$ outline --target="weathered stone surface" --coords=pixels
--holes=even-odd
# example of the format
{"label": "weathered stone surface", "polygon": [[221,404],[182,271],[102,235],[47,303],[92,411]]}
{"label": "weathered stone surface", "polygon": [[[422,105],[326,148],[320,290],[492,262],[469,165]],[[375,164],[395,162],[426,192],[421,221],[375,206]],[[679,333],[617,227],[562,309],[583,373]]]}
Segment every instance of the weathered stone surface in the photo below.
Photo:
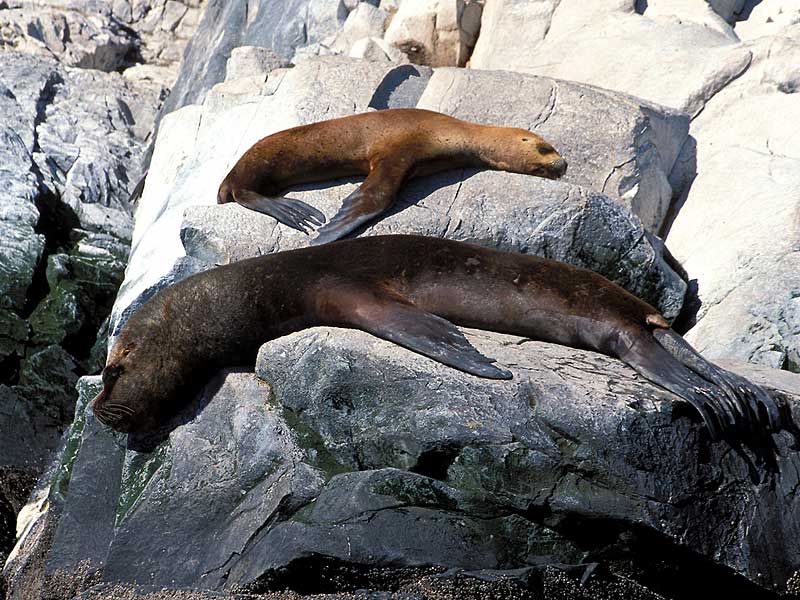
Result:
{"label": "weathered stone surface", "polygon": [[483,3],[473,0],[404,0],[399,6],[386,30],[385,39],[388,43],[401,50],[415,63],[432,66],[464,66],[476,41],[480,23]]}
{"label": "weathered stone surface", "polygon": [[263,75],[265,76],[275,69],[290,67],[289,61],[268,49],[252,46],[242,46],[233,49],[227,63],[225,77],[226,81]]}
{"label": "weathered stone surface", "polygon": [[[0,287],[0,443],[0,467],[33,476],[40,474],[73,416],[76,379],[81,373],[97,369],[104,358],[95,350],[97,330],[109,312],[122,275],[132,223],[128,197],[139,176],[139,159],[153,122],[160,95],[152,88],[136,89],[116,73],[70,68],[51,59],[5,50],[0,59],[0,136],[6,143],[0,144]],[[56,6],[52,9],[76,12],[77,7]],[[92,18],[106,18],[107,14],[98,11]]]}
{"label": "weathered stone surface", "polygon": [[162,114],[166,114],[178,108],[191,104],[200,104],[211,87],[225,79],[226,62],[233,48],[240,46],[257,46],[269,49],[280,56],[291,60],[294,56],[296,49],[316,44],[338,32],[348,15],[348,10],[340,0],[293,0],[289,2],[276,3],[260,0],[250,7],[247,3],[229,2],[222,0],[209,0],[196,33],[187,47],[183,67],[169,97],[163,107]]}
{"label": "weathered stone surface", "polygon": [[55,7],[44,9],[33,2],[24,2],[24,8],[0,10],[0,46],[10,47],[17,51],[56,59],[64,64],[76,67],[109,71],[120,69],[128,61],[128,55],[135,49],[136,41],[131,31],[107,15],[91,11],[62,10]]}
{"label": "weathered stone surface", "polygon": [[667,237],[669,246],[697,283],[700,303],[696,323],[687,336],[695,346],[711,358],[731,357],[800,372],[800,255],[798,251],[797,217],[800,206],[800,105],[797,94],[786,93],[797,89],[800,48],[795,42],[800,25],[795,25],[780,36],[760,38],[752,47],[756,58],[747,73],[715,97],[692,125],[697,142],[697,175]]}
{"label": "weathered stone surface", "polygon": [[[590,188],[617,198],[641,219],[647,230],[658,231],[669,207],[672,190],[667,178],[687,137],[689,123],[687,115],[622,95],[579,84],[523,74],[452,69],[437,69],[417,106],[442,112],[471,121],[531,129],[552,143],[570,164],[563,180]],[[490,103],[486,101],[498,89],[504,90],[502,97]]]}
{"label": "weathered stone surface", "polygon": [[[725,27],[711,28],[696,20],[664,18],[665,11],[655,18],[649,18],[649,8],[637,15],[635,0],[606,1],[564,0],[560,2],[539,2],[535,0],[509,0],[487,12],[487,27],[482,31],[470,64],[476,69],[507,69],[583,82],[628,93],[696,115],[713,95],[748,68],[751,56],[748,50],[736,43],[736,36]],[[533,38],[520,39],[515,14],[524,14],[531,22]]]}
{"label": "weathered stone surface", "polygon": [[763,0],[759,1],[747,0],[745,6],[747,13],[742,15],[735,27],[737,35],[744,40],[752,40],[764,36],[777,35],[788,26],[800,23],[800,6],[792,0]]}
{"label": "weathered stone surface", "polygon": [[339,53],[348,54],[355,43],[360,39],[373,37],[382,38],[390,15],[385,11],[367,2],[360,2],[349,14],[340,31],[331,44],[331,49]]}
{"label": "weathered stone surface", "polygon": [[[50,497],[49,507],[36,509],[6,569],[14,600],[43,580],[42,573],[92,573],[99,567],[106,582],[228,590],[243,586],[253,591],[284,585],[304,572],[308,591],[337,591],[333,582],[322,588],[307,576],[319,569],[383,568],[387,572],[407,570],[420,587],[421,568],[476,570],[479,577],[504,576],[537,590],[546,566],[604,562],[621,550],[633,562],[643,560],[639,547],[670,560],[676,573],[693,561],[722,564],[724,570],[707,570],[709,584],[758,591],[747,579],[780,591],[797,566],[796,457],[787,434],[776,435],[778,476],[753,465],[754,456],[708,440],[698,419],[669,393],[646,382],[619,361],[590,352],[483,332],[466,331],[476,347],[513,371],[514,380],[500,382],[474,378],[369,335],[351,330],[316,328],[278,339],[262,346],[254,374],[231,370],[219,374],[162,435],[150,437],[114,435],[83,409],[99,385],[99,378],[83,380],[80,415],[66,440],[66,450],[35,497]],[[796,419],[800,414],[800,377],[763,368],[727,365],[779,392]],[[684,591],[678,578],[662,572],[658,584]],[[41,550],[46,561],[24,562]]]}

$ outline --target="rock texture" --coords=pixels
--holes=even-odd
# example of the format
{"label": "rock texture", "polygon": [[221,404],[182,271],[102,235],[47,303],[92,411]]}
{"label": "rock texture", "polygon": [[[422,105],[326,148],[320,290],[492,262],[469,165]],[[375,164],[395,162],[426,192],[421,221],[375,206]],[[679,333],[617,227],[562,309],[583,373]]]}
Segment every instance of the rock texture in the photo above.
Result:
{"label": "rock texture", "polygon": [[[203,263],[211,264],[307,244],[307,237],[276,224],[273,219],[230,206],[191,210],[183,226],[186,208],[215,204],[217,185],[242,153],[260,137],[287,127],[376,108],[411,107],[432,108],[477,121],[531,127],[541,131],[577,165],[565,180],[622,195],[648,215],[661,206],[665,175],[686,135],[687,120],[679,114],[590,88],[521,75],[467,73],[446,69],[431,72],[420,67],[361,61],[340,57],[319,57],[287,70],[274,71],[258,86],[253,79],[229,81],[214,88],[202,105],[187,107],[164,117],[137,216],[133,254],[112,322],[115,332],[127,313],[156,288],[175,279],[174,266],[179,259],[184,276]],[[596,268],[649,299],[671,317],[678,314],[685,285],[663,261],[661,244],[609,198],[569,184],[501,173],[468,174],[456,171],[406,185],[399,208],[370,228],[367,233],[413,232],[426,233],[542,254]],[[355,184],[334,181],[332,186],[318,186],[295,194],[332,215]],[[520,92],[498,107],[484,103],[482,92],[498,85],[516,86]],[[579,137],[569,133],[594,126],[601,117],[607,120],[601,134]],[[603,236],[602,244],[588,243],[594,236]]]}
{"label": "rock texture", "polygon": [[710,358],[731,357],[800,372],[800,210],[800,94],[800,47],[797,43],[800,23],[782,31],[781,35],[761,37],[750,45],[754,63],[744,75],[716,96],[691,126],[697,141],[697,176],[681,201],[681,206],[667,239],[670,247],[696,282],[699,304],[688,339]]}
{"label": "rock texture", "polygon": [[[778,474],[759,473],[749,452],[732,452],[725,442],[710,444],[696,419],[672,395],[643,381],[621,362],[589,352],[482,332],[467,332],[473,344],[515,373],[512,382],[478,380],[364,333],[322,328],[300,332],[264,345],[255,372],[223,371],[172,425],[168,437],[123,437],[102,427],[84,407],[99,385],[98,378],[83,379],[81,410],[53,472],[41,481],[22,537],[7,566],[11,599],[42,588],[42,572],[91,579],[96,570],[105,582],[266,591],[305,577],[305,592],[336,591],[333,584],[308,580],[308,569],[346,570],[360,564],[420,579],[420,569],[459,569],[484,577],[501,576],[535,592],[545,565],[589,565],[617,552],[649,547],[650,557],[670,558],[672,571],[655,583],[673,595],[686,589],[675,576],[694,562],[717,561],[728,570],[707,572],[715,586],[758,593],[748,579],[781,590],[796,569],[796,460],[788,433],[776,436]],[[796,415],[800,393],[800,377],[736,365],[736,369],[777,391]]]}
{"label": "rock texture", "polygon": [[147,90],[135,89],[118,74],[69,69],[49,60],[6,51],[0,65],[0,86],[5,119],[3,126],[5,168],[1,173],[4,193],[0,198],[0,216],[4,224],[0,244],[3,260],[0,281],[3,296],[0,356],[3,367],[0,394],[4,418],[0,423],[3,465],[38,470],[58,441],[61,429],[71,420],[77,374],[96,371],[102,363],[102,352],[92,354],[96,335],[113,302],[127,258],[132,221],[126,198],[138,179],[138,159],[152,124],[159,96]]}
{"label": "rock texture", "polygon": [[[78,2],[51,0],[32,2],[0,2],[0,254],[0,561],[14,542],[14,517],[30,491],[30,482],[42,472],[67,425],[72,421],[76,397],[75,384],[81,374],[98,372],[105,360],[106,322],[127,262],[132,225],[129,195],[141,177],[141,160],[165,91],[161,82],[171,83],[170,77],[119,74],[145,56],[157,60],[135,28],[149,15],[154,26],[164,26],[167,13],[178,2]],[[190,25],[192,9],[184,7],[184,15],[160,37],[180,38],[178,23]]]}
{"label": "rock texture", "polygon": [[[532,0],[503,0],[483,17],[485,22],[470,63],[474,69],[510,69],[584,82],[628,93],[694,114],[701,110],[708,99],[747,68],[751,59],[751,53],[739,44],[733,30],[723,22],[709,28],[704,18],[680,16],[681,11],[658,9],[650,16],[650,2],[641,3],[647,8],[636,11],[637,3],[632,0],[616,2],[572,0],[540,2]],[[532,23],[533,35],[520,44],[516,24],[520,18]],[[704,2],[686,2],[694,7],[703,6]]]}

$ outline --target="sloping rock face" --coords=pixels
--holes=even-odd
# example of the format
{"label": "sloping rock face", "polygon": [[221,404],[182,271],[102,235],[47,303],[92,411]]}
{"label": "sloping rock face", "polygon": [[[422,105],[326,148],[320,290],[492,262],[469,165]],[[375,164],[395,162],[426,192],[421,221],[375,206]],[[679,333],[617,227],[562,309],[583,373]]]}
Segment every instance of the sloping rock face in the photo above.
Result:
{"label": "sloping rock face", "polygon": [[694,324],[687,338],[708,357],[730,357],[800,372],[800,156],[800,46],[797,42],[800,24],[783,30],[780,35],[762,37],[752,43],[753,65],[741,78],[719,93],[693,123],[697,144],[697,176],[685,196],[668,237],[669,245],[695,280],[698,299]]}
{"label": "sloping rock face", "polygon": [[[789,434],[776,435],[775,473],[766,473],[747,450],[732,452],[726,442],[710,443],[697,419],[670,394],[642,380],[619,361],[588,352],[496,334],[466,331],[471,342],[515,374],[508,383],[473,378],[361,332],[318,327],[270,342],[261,349],[254,374],[235,370],[221,372],[165,433],[149,438],[117,435],[98,423],[85,405],[99,387],[99,377],[82,380],[81,410],[58,462],[37,488],[24,535],[5,569],[11,575],[10,599],[47,591],[47,581],[68,581],[69,574],[87,581],[259,592],[291,586],[307,593],[338,591],[335,581],[357,565],[385,568],[402,591],[434,570],[458,569],[483,578],[503,578],[529,593],[542,593],[546,565],[560,565],[562,576],[572,577],[566,566],[604,562],[610,569],[598,582],[666,560],[671,565],[649,584],[668,597],[683,597],[695,586],[690,573],[701,564],[709,587],[761,595],[754,583],[782,590],[797,568],[796,457]],[[774,390],[796,413],[800,396],[800,377],[738,364],[732,368]],[[642,590],[627,597],[658,597]],[[367,590],[377,581],[362,573]],[[330,576],[314,578],[315,568]]]}

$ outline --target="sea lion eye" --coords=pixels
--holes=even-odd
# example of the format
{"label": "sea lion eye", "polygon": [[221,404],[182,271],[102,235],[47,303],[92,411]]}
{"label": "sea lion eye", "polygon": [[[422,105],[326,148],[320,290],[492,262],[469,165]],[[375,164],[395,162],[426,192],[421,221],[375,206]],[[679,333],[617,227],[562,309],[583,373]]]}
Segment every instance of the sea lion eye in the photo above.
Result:
{"label": "sea lion eye", "polygon": [[527,138],[523,137],[522,139],[521,137],[521,141],[526,142],[530,141],[529,138]]}
{"label": "sea lion eye", "polygon": [[124,368],[120,365],[109,365],[104,368],[102,372],[101,377],[104,385],[109,386],[113,385],[119,378],[124,370]]}
{"label": "sea lion eye", "polygon": [[544,155],[546,154],[550,154],[555,152],[554,148],[551,147],[547,145],[539,145],[537,149],[539,153]]}

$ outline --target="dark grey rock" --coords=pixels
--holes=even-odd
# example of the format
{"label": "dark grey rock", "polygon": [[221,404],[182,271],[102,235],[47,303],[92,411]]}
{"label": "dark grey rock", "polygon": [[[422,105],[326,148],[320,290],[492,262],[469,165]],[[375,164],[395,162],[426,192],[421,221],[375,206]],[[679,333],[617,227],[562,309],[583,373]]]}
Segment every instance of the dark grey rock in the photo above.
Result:
{"label": "dark grey rock", "polygon": [[[700,572],[714,588],[754,594],[784,590],[794,568],[797,523],[793,491],[797,481],[791,435],[775,435],[777,474],[769,472],[748,449],[709,441],[698,418],[671,394],[644,381],[622,362],[590,352],[483,332],[466,332],[473,344],[514,372],[514,380],[500,382],[474,378],[361,332],[318,327],[275,340],[263,346],[256,367],[260,379],[235,369],[222,372],[162,433],[151,436],[118,436],[97,423],[85,406],[98,387],[98,379],[83,380],[79,414],[56,467],[34,498],[47,497],[5,571],[16,594],[43,573],[88,583],[100,572],[107,583],[255,592],[293,589],[311,593],[390,589],[429,598],[480,598],[498,585],[507,591],[494,597],[517,598],[533,593],[566,598],[659,598],[651,586],[671,597],[684,597]],[[735,369],[774,390],[798,419],[800,376],[734,364]],[[45,559],[26,563],[38,543]]]}

